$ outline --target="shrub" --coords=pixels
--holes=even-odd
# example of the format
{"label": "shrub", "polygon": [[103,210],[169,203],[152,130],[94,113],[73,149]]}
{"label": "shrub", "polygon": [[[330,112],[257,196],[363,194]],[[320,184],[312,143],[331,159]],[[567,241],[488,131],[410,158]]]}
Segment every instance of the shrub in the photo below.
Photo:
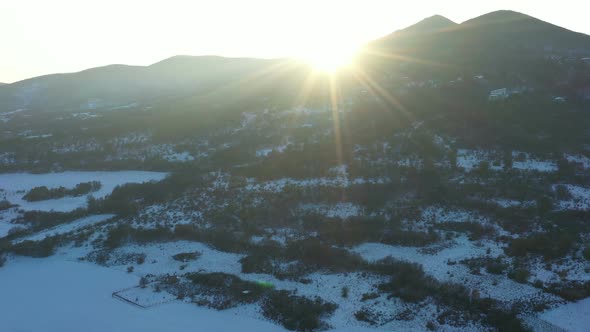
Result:
{"label": "shrub", "polygon": [[6,210],[12,207],[14,206],[8,201],[6,200],[0,200],[0,211]]}
{"label": "shrub", "polygon": [[236,276],[224,273],[217,272],[215,273],[190,273],[185,275],[188,280],[194,285],[203,286],[202,290],[210,293],[216,295],[221,298],[226,298],[227,305],[231,307],[231,303],[236,301],[240,303],[252,303],[260,299],[263,294],[271,288],[267,285],[243,280]]}
{"label": "shrub", "polygon": [[436,330],[436,326],[434,322],[430,321],[428,322],[427,322],[426,326],[427,330],[431,331],[435,331]]}
{"label": "shrub", "polygon": [[201,255],[201,253],[197,251],[196,252],[180,253],[173,256],[172,257],[174,260],[182,262],[185,262],[197,260]]}
{"label": "shrub", "polygon": [[101,187],[101,183],[97,181],[91,181],[93,182],[80,183],[76,185],[73,189],[68,189],[62,186],[55,188],[50,189],[45,186],[35,187],[29,190],[23,197],[23,199],[30,202],[37,201],[61,198],[67,196],[80,196],[99,190]]}
{"label": "shrub", "polygon": [[377,293],[366,293],[362,295],[361,300],[363,302],[365,301],[374,299],[379,298],[380,295]]}
{"label": "shrub", "polygon": [[534,254],[541,255],[546,259],[551,259],[563,257],[571,251],[575,243],[576,237],[575,235],[563,232],[554,232],[550,233],[542,233],[534,234],[528,237],[524,237],[511,240],[505,251],[507,255],[520,257],[529,254]]}
{"label": "shrub", "polygon": [[292,295],[290,292],[282,290],[271,292],[262,305],[263,315],[267,318],[279,323],[289,330],[300,331],[312,331],[322,329],[327,327],[322,318],[334,312],[337,307],[337,304],[326,302],[318,297],[312,300],[304,297]]}
{"label": "shrub", "polygon": [[308,239],[290,243],[286,249],[285,255],[288,260],[298,260],[309,266],[328,269],[334,271],[354,271],[358,270],[364,266],[364,261],[359,255],[353,254],[344,249],[336,248],[323,243],[316,239]]}
{"label": "shrub", "polygon": [[421,265],[411,263],[396,261],[392,259],[385,259],[372,266],[373,269],[383,274],[390,275],[391,277],[390,281],[382,284],[378,286],[380,290],[387,292],[392,296],[398,297],[407,302],[419,302],[423,300],[432,293],[435,282],[432,278],[427,276],[424,272]]}
{"label": "shrub", "polygon": [[342,287],[341,292],[341,297],[344,298],[348,298],[349,292],[349,288],[347,286],[343,286],[345,287]]}
{"label": "shrub", "polygon": [[519,269],[514,269],[508,272],[508,277],[513,280],[520,283],[525,283],[527,282],[529,277],[530,277],[530,273],[527,269],[517,268]]}
{"label": "shrub", "polygon": [[38,258],[42,258],[47,257],[53,255],[54,250],[58,243],[58,237],[52,237],[39,241],[32,241],[28,240],[14,245],[10,248],[12,252],[17,255],[28,256]]}
{"label": "shrub", "polygon": [[563,185],[559,185],[555,187],[556,198],[559,200],[568,200],[572,198],[572,194],[571,193],[567,187]]}
{"label": "shrub", "polygon": [[256,273],[273,274],[274,270],[272,262],[270,257],[266,255],[258,255],[254,254],[243,257],[240,261],[243,274],[244,273]]}
{"label": "shrub", "polygon": [[377,324],[377,321],[374,313],[369,310],[369,309],[364,308],[354,313],[355,318],[359,321],[362,321],[370,324],[373,325]]}

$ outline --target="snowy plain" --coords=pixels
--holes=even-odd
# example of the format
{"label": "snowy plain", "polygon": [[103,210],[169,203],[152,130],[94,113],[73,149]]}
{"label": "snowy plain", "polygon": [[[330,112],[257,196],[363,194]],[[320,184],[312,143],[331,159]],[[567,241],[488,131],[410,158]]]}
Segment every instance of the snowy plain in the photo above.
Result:
{"label": "snowy plain", "polygon": [[545,312],[539,316],[540,318],[571,332],[587,332],[590,328],[590,298],[587,298],[578,302],[566,304]]}
{"label": "snowy plain", "polygon": [[0,295],[0,313],[2,313],[2,331],[10,332],[33,331],[58,331],[62,332],[77,331],[97,332],[170,331],[258,331],[262,332],[285,331],[285,329],[271,323],[246,317],[234,315],[176,301],[171,303],[147,309],[135,307],[112,297],[111,293],[122,288],[138,285],[139,278],[134,275],[85,263],[62,261],[53,258],[45,259],[19,258],[12,261],[0,270]]}

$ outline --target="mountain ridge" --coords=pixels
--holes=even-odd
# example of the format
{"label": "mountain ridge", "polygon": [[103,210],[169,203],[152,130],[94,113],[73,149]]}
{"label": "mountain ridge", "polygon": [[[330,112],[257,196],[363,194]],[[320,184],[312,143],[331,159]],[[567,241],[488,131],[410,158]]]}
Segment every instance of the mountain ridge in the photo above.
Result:
{"label": "mountain ridge", "polygon": [[[162,97],[167,100],[198,94],[218,86],[229,85],[244,79],[268,74],[269,69],[287,59],[266,59],[243,57],[226,57],[214,55],[193,56],[187,55],[176,55],[146,66],[115,64],[92,68],[73,73],[50,74],[31,78],[9,84],[0,85],[0,110],[10,111],[21,108],[68,110],[76,109],[90,99],[108,99],[107,105],[118,105],[141,101],[152,101]],[[454,70],[453,75],[459,74],[465,68],[487,70],[500,68],[506,71],[517,71],[534,58],[542,58],[549,52],[561,52],[565,54],[590,54],[590,36],[569,30],[518,12],[504,10],[484,14],[459,24],[441,15],[434,15],[404,29],[368,43],[366,49],[375,49],[375,54],[395,54],[404,59],[418,59],[426,71],[434,69],[426,63],[445,63],[445,70]],[[297,71],[280,71],[277,76],[285,80],[304,72],[299,66]],[[361,56],[363,63],[379,62],[368,52]],[[391,59],[382,59],[380,63],[391,64]]]}

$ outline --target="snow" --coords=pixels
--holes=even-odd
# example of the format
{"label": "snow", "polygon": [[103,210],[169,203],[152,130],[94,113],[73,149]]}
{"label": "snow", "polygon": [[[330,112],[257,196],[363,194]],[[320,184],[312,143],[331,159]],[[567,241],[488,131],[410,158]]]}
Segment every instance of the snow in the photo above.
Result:
{"label": "snow", "polygon": [[537,160],[531,159],[533,160],[522,161],[524,162],[514,161],[513,164],[513,168],[523,170],[543,172],[556,172],[558,169],[556,162],[548,161]]}
{"label": "snow", "polygon": [[493,153],[488,151],[480,150],[458,149],[457,152],[457,166],[464,169],[468,171],[478,168],[481,163],[482,162],[486,161],[490,163],[490,169],[495,170],[500,170],[503,168],[500,166],[493,166]]}
{"label": "snow", "polygon": [[0,221],[0,238],[5,237],[11,229],[17,226],[10,223],[2,221]]}
{"label": "snow", "polygon": [[133,171],[97,172],[67,171],[69,172],[57,173],[34,174],[26,173],[14,173],[0,174],[0,189],[5,190],[7,200],[14,204],[18,204],[22,210],[59,211],[64,212],[69,211],[86,206],[87,200],[86,196],[73,197],[69,196],[64,198],[33,202],[28,202],[22,199],[23,195],[32,188],[40,186],[46,186],[49,188],[56,188],[60,186],[71,188],[82,182],[99,181],[102,185],[101,189],[96,192],[89,194],[96,198],[101,198],[110,194],[116,186],[128,183],[141,183],[151,181],[160,181],[166,177],[168,173],[155,172]]}
{"label": "snow", "polygon": [[256,156],[259,157],[265,157],[269,156],[272,152],[283,153],[292,144],[288,138],[287,137],[284,144],[273,147],[267,147],[259,149],[256,152]]}
{"label": "snow", "polygon": [[264,148],[256,151],[256,156],[259,157],[266,157],[271,153],[273,152],[273,148]]}
{"label": "snow", "polygon": [[52,228],[27,237],[16,240],[13,242],[17,243],[28,240],[34,241],[38,241],[42,240],[47,237],[59,235],[68,233],[108,220],[116,215],[110,214],[103,214],[101,215],[94,215],[78,219],[69,223],[56,226]]}
{"label": "snow", "polygon": [[0,113],[0,121],[4,122],[5,123],[11,120],[13,115],[20,112],[24,111],[24,109],[17,109],[17,110],[9,112]]}
{"label": "snow", "polygon": [[189,152],[185,151],[184,152],[178,153],[170,153],[163,156],[164,159],[171,162],[182,162],[193,161],[196,159]]}
{"label": "snow", "polygon": [[241,122],[241,128],[243,129],[249,126],[255,122],[257,117],[257,114],[255,113],[243,112],[242,115],[243,118]]}
{"label": "snow", "polygon": [[497,198],[493,199],[489,199],[488,201],[495,203],[499,206],[503,208],[518,207],[528,207],[533,205],[536,203],[533,201],[522,201],[511,199],[500,198]]}
{"label": "snow", "polygon": [[163,304],[174,301],[177,297],[173,295],[164,291],[160,291],[156,292],[155,289],[148,285],[144,289],[138,286],[124,289],[116,292],[116,295],[120,298],[137,304],[144,307],[151,307]]}
{"label": "snow", "polygon": [[82,120],[86,120],[91,118],[102,117],[98,115],[88,112],[81,112],[79,113],[73,113],[72,115],[73,117],[78,118]]}
{"label": "snow", "polygon": [[[241,264],[239,261],[244,255],[222,252],[209,247],[204,244],[196,242],[181,241],[144,245],[132,245],[114,250],[112,256],[136,253],[146,253],[145,264],[134,265],[134,273],[140,275],[180,272],[180,265],[186,265],[186,268],[181,272],[222,272],[232,274],[239,274],[241,271]],[[172,256],[178,254],[187,252],[198,252],[202,254],[197,260],[184,263],[174,260]],[[114,266],[114,268],[125,272],[129,264]]]}
{"label": "snow", "polygon": [[53,134],[42,134],[40,135],[30,135],[23,137],[26,139],[31,139],[44,138],[48,138],[53,136]]}
{"label": "snow", "polygon": [[586,169],[590,168],[590,158],[587,157],[583,155],[572,155],[566,154],[565,156],[566,160],[570,163],[580,163]]}
{"label": "snow", "polygon": [[359,206],[348,202],[346,203],[338,203],[334,205],[316,204],[305,204],[300,207],[305,211],[312,211],[326,216],[331,218],[335,218],[348,219],[346,218],[362,215],[363,209]]}
{"label": "snow", "polygon": [[[572,197],[570,200],[559,201],[559,208],[567,210],[578,210],[585,211],[590,209],[590,188],[583,187],[574,185],[564,185],[570,193]],[[552,190],[556,189],[557,185],[554,185]]]}
{"label": "snow", "polygon": [[588,327],[590,324],[590,298],[585,299],[574,303],[569,303],[545,312],[540,315],[540,318],[571,332],[583,332],[588,331]]}
{"label": "snow", "polygon": [[554,172],[558,170],[557,164],[555,162],[547,160],[541,160],[533,158],[529,153],[522,152],[516,151],[512,151],[513,161],[513,168],[523,170],[543,172]]}
{"label": "snow", "polygon": [[[464,259],[488,256],[494,258],[503,254],[502,249],[497,244],[484,240],[479,243],[472,242],[465,236],[461,236],[448,246],[443,248],[432,247],[428,249],[439,249],[434,252],[425,251],[421,248],[396,246],[376,243],[366,243],[353,248],[352,251],[359,254],[367,261],[376,261],[390,256],[396,259],[422,264],[425,272],[438,280],[459,283],[469,288],[479,290],[481,295],[504,301],[511,301],[530,298],[537,296],[543,296],[542,291],[531,286],[517,283],[503,276],[491,275],[484,272],[480,275],[473,275],[465,265],[458,263]],[[486,254],[489,247],[490,255]],[[452,261],[456,264],[447,264]]]}
{"label": "snow", "polygon": [[15,154],[12,152],[0,152],[0,164],[13,164],[16,162],[15,159]]}
{"label": "snow", "polygon": [[[120,289],[138,285],[139,278],[135,275],[87,264],[57,260],[53,258],[43,260],[28,258],[21,258],[10,261],[5,267],[0,269],[0,295],[0,312],[10,314],[2,315],[2,331],[59,331],[64,332],[84,330],[90,332],[109,331],[113,332],[152,331],[256,331],[265,332],[286,330],[269,322],[210,309],[176,301],[146,309],[139,308],[113,298],[111,293]],[[39,271],[43,271],[43,278],[39,280]]]}
{"label": "snow", "polygon": [[[480,150],[458,149],[457,154],[457,166],[463,168],[467,171],[470,171],[477,168],[481,162],[485,161],[489,162],[491,170],[500,171],[503,169],[503,163],[499,157],[498,158],[499,153],[492,151]],[[530,154],[517,151],[512,151],[513,161],[512,169],[518,169],[516,170],[546,172],[554,172],[558,170],[557,164],[553,161],[549,160],[544,160],[533,158]]]}
{"label": "snow", "polygon": [[349,179],[345,177],[328,178],[323,177],[321,178],[313,178],[301,180],[286,178],[255,184],[249,184],[244,188],[249,191],[257,191],[280,192],[284,190],[287,186],[302,187],[322,186],[329,187],[347,187],[351,185],[370,183],[371,184],[381,184],[389,182],[390,180],[386,178],[359,178]]}
{"label": "snow", "polygon": [[139,106],[140,104],[137,102],[133,102],[128,104],[114,107],[109,108],[109,110],[117,110],[126,109],[135,108]]}
{"label": "snow", "polygon": [[436,206],[432,206],[425,208],[422,212],[422,217],[425,222],[440,223],[467,222],[476,222],[483,223],[488,222],[486,218],[478,214],[480,213],[459,209],[447,209],[442,207]]}

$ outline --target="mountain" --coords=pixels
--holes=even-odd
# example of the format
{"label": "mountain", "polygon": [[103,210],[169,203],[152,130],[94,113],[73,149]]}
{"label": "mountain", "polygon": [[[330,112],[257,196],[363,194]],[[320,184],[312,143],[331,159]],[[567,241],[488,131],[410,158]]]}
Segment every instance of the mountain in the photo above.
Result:
{"label": "mountain", "polygon": [[[459,25],[448,18],[440,15],[436,15],[425,19],[411,26],[397,32],[397,34],[413,34],[434,33],[442,31],[449,30]],[[395,35],[396,33],[392,34]]]}
{"label": "mountain", "polygon": [[[189,105],[202,96],[216,95],[207,101],[214,103],[229,96],[243,94],[273,96],[280,93],[291,93],[309,72],[309,68],[292,60],[280,59],[227,58],[215,56],[176,56],[148,66],[112,65],[90,69],[76,73],[48,75],[0,86],[0,111],[13,111],[22,108],[45,111],[68,111],[98,109],[118,109],[172,101]],[[590,55],[590,36],[568,30],[523,14],[511,11],[497,11],[458,24],[440,15],[429,17],[416,24],[369,43],[359,58],[359,65],[380,72],[384,69],[404,63],[411,65],[410,72],[421,73],[424,78],[441,77],[457,78],[467,72],[492,72],[508,73],[515,76],[543,76],[547,78],[555,75],[545,67],[544,58],[550,55]]]}
{"label": "mountain", "polygon": [[524,14],[511,11],[497,11],[457,24],[440,16],[435,16],[412,26],[371,42],[366,46],[368,62],[377,61],[375,57],[371,58],[370,54],[389,54],[399,58],[412,59],[424,63],[434,63],[456,68],[475,67],[483,69],[495,69],[516,70],[531,60],[542,58],[549,54],[556,55],[579,55],[590,54],[590,36],[565,29]]}
{"label": "mountain", "polygon": [[36,110],[64,110],[120,108],[131,104],[153,102],[163,99],[173,99],[205,93],[218,86],[260,73],[282,61],[245,58],[226,58],[215,56],[176,56],[148,66],[112,65],[94,68],[71,74],[56,74],[37,77],[6,85],[0,86],[0,109],[9,111],[20,108]]}

